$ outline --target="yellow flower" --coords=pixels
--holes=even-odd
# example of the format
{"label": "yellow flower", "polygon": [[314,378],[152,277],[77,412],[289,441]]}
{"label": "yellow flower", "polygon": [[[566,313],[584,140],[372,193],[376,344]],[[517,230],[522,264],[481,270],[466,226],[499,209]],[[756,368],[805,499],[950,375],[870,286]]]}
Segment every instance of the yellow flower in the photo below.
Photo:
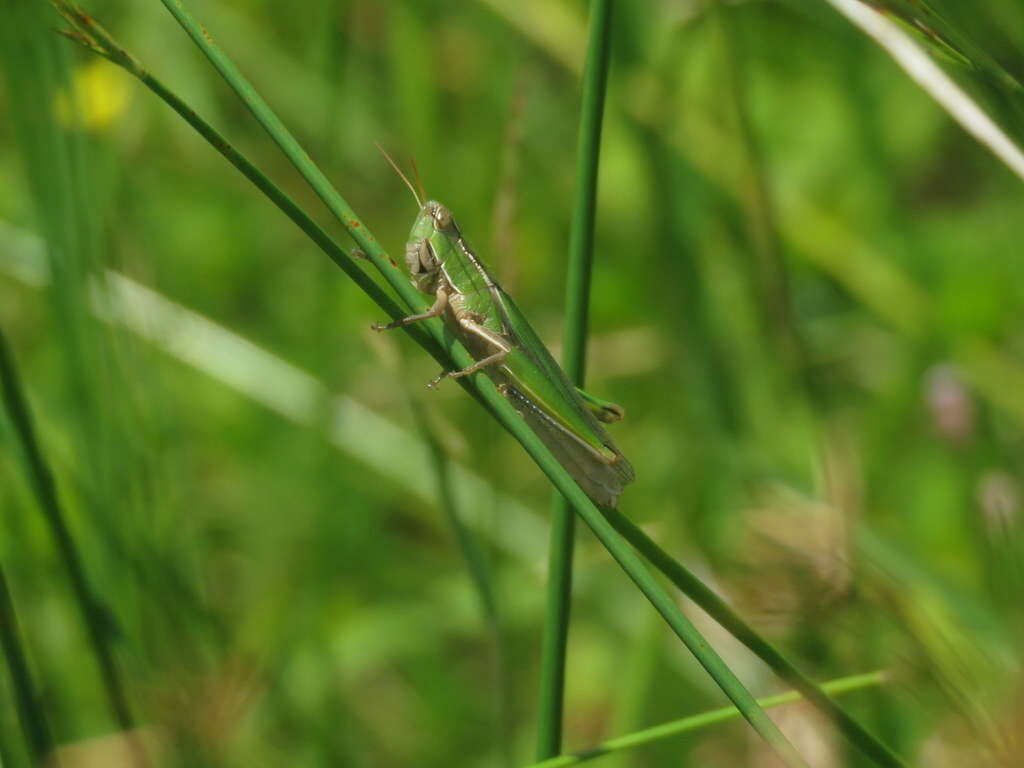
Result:
{"label": "yellow flower", "polygon": [[103,131],[126,110],[130,97],[129,90],[130,86],[124,72],[106,60],[95,59],[76,68],[72,76],[72,97],[64,90],[57,93],[54,107],[57,119],[64,125],[69,127],[78,123],[86,130],[98,132]]}

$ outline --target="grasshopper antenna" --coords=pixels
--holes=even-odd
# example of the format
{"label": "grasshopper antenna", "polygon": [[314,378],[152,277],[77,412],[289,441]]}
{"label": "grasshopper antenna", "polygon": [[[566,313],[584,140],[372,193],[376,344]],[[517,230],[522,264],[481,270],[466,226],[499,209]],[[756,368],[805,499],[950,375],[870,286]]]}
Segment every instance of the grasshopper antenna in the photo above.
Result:
{"label": "grasshopper antenna", "polygon": [[376,147],[399,176],[413,195],[419,207],[423,208],[423,202],[420,196],[408,178],[398,166],[389,154],[379,143],[375,142]]}
{"label": "grasshopper antenna", "polygon": [[410,157],[410,161],[416,183],[423,200],[427,198],[424,188],[423,182],[414,157]]}

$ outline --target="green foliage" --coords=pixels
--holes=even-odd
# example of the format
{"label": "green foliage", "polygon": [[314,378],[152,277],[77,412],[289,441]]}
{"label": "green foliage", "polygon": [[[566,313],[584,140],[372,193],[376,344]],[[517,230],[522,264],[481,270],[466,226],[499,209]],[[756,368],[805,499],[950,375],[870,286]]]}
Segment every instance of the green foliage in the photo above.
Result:
{"label": "green foliage", "polygon": [[[410,399],[438,365],[403,338],[379,338],[367,330],[383,313],[167,107],[127,75],[52,34],[60,18],[33,10],[2,33],[31,41],[32,56],[6,55],[0,110],[0,311],[59,490],[150,754],[167,765],[418,765],[529,763],[534,744],[548,485],[517,444],[454,385]],[[884,668],[890,683],[843,699],[842,706],[913,765],[1012,765],[1021,686],[1020,449],[1024,433],[1020,181],[963,132],[869,40],[818,1],[738,4],[616,4],[596,221],[587,388],[626,407],[614,437],[639,472],[620,509],[708,582],[813,680]],[[449,204],[547,341],[559,338],[585,34],[584,3],[319,2],[288,14],[270,3],[207,4],[203,21],[391,253],[399,255],[415,208],[372,144],[415,158],[430,196]],[[698,666],[648,622],[650,609],[588,533],[580,535],[568,656],[565,745],[570,751],[726,703]],[[0,550],[54,741],[69,744],[117,731],[59,558],[25,479],[15,429],[0,417]],[[278,184],[278,203],[322,222],[320,248],[331,251],[341,231],[158,4],[104,0],[86,8]],[[973,14],[956,2],[892,3],[883,5],[1019,143],[1022,10],[1013,0],[993,0]],[[765,747],[736,724],[703,729],[609,759],[624,765],[762,765]],[[781,726],[800,752],[823,749],[837,765],[869,765],[808,708],[794,708]],[[700,619],[710,643],[758,696],[785,687]],[[0,715],[0,759],[19,765],[17,720]],[[4,672],[0,712],[15,702]]]}

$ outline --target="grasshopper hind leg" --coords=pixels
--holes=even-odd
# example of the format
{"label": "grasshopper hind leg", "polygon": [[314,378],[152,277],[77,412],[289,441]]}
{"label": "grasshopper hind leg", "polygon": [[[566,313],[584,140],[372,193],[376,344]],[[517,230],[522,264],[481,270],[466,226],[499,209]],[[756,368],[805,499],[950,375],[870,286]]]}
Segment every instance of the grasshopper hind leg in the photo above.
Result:
{"label": "grasshopper hind leg", "polygon": [[617,404],[603,400],[576,387],[576,392],[580,397],[587,408],[599,421],[606,423],[614,423],[623,419],[625,415],[623,408]]}
{"label": "grasshopper hind leg", "polygon": [[508,354],[508,350],[501,350],[459,371],[444,371],[428,383],[428,388],[433,389],[443,380],[447,378],[457,379],[474,373],[490,365],[500,363]]}

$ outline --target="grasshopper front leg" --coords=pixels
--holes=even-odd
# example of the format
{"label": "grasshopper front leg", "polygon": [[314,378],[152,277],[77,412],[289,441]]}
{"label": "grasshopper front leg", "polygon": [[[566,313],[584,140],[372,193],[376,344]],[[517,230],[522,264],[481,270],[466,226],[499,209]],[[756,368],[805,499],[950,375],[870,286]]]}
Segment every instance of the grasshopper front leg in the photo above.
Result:
{"label": "grasshopper front leg", "polygon": [[437,288],[435,301],[431,307],[425,312],[413,315],[385,324],[374,323],[370,327],[376,331],[383,331],[409,325],[424,320],[442,316],[448,304],[448,295],[444,288]]}

